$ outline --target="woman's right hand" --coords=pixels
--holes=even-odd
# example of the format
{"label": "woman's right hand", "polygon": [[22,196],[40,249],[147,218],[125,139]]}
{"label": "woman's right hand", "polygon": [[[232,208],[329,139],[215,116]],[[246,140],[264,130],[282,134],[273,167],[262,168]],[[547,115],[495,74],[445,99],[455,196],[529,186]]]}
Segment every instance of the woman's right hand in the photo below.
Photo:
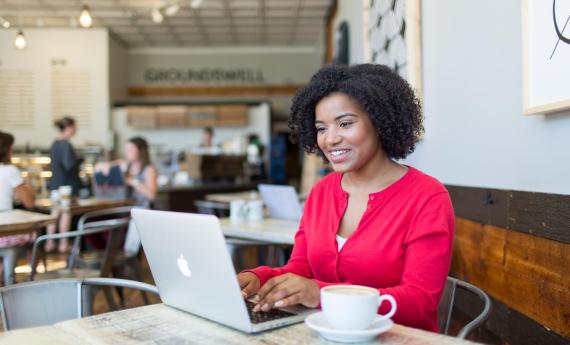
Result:
{"label": "woman's right hand", "polygon": [[260,288],[260,281],[257,275],[251,272],[245,272],[237,274],[237,276],[240,287],[242,290],[242,294],[244,298],[249,298],[256,294]]}

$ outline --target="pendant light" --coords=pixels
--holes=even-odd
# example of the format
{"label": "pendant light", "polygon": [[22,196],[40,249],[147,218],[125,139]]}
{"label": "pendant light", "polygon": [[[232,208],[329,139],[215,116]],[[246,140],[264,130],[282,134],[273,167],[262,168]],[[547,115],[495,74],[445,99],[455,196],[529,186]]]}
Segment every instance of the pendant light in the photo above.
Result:
{"label": "pendant light", "polygon": [[27,44],[25,38],[24,34],[22,29],[19,29],[14,42],[14,45],[16,49],[21,50],[25,49]]}
{"label": "pendant light", "polygon": [[87,28],[91,27],[92,23],[92,18],[89,7],[86,5],[84,5],[81,12],[79,19],[80,26],[81,25],[83,28]]}
{"label": "pendant light", "polygon": [[19,28],[17,34],[15,38],[14,45],[16,49],[21,50],[25,49],[27,45],[27,43],[22,29],[21,22],[21,4],[19,0],[18,3],[18,24]]}

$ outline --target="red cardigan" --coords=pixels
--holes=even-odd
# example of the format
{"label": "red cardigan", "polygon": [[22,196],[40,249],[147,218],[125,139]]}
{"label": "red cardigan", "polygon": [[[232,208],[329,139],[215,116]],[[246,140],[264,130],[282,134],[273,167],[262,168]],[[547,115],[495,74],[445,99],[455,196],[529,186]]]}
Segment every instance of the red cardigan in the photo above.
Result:
{"label": "red cardigan", "polygon": [[[380,292],[392,295],[398,303],[398,310],[393,318],[396,323],[437,332],[437,308],[446,280],[451,259],[454,227],[454,213],[448,192],[439,181],[409,166],[404,176],[380,192],[370,194],[367,208],[356,230],[347,240],[343,248],[338,252],[336,236],[339,225],[347,205],[348,194],[341,189],[341,173],[332,173],[320,181],[312,190],[306,202],[303,216],[295,238],[295,243],[290,260],[285,266],[277,268],[263,266],[252,270],[260,279],[262,285],[271,278],[286,273],[292,273],[316,280],[320,287],[336,284],[357,284],[378,288]],[[387,302],[379,308],[380,313],[385,313],[389,306]]]}

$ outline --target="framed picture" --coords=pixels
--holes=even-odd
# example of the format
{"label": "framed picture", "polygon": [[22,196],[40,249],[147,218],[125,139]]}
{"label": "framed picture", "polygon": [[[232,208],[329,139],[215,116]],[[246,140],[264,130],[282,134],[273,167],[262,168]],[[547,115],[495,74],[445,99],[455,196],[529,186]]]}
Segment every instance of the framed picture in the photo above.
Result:
{"label": "framed picture", "polygon": [[364,12],[365,47],[365,61],[373,63],[383,64],[391,67],[414,87],[419,98],[422,98],[421,42],[421,0],[364,0]]}
{"label": "framed picture", "polygon": [[570,108],[570,0],[524,0],[522,9],[523,59],[523,114],[547,114],[562,111]]}

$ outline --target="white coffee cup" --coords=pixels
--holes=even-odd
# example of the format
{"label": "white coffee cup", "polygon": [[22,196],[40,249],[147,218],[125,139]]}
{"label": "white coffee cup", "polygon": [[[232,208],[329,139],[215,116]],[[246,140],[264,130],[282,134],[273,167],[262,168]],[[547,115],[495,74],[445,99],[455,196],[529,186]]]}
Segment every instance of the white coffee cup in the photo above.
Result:
{"label": "white coffee cup", "polygon": [[[336,285],[325,287],[320,290],[322,310],[329,325],[333,328],[343,330],[360,330],[365,329],[376,320],[383,320],[391,318],[395,313],[397,308],[397,304],[393,296],[385,294],[380,296],[379,290],[370,287],[355,285]],[[383,301],[389,301],[391,305],[390,311],[384,315],[377,315],[378,309]]]}
{"label": "white coffee cup", "polygon": [[233,222],[241,222],[246,220],[247,218],[248,211],[247,202],[244,200],[239,199],[241,200],[232,200],[230,203],[230,220]]}
{"label": "white coffee cup", "polygon": [[263,201],[261,200],[250,200],[252,201],[248,201],[246,206],[247,208],[247,220],[250,221],[259,221],[263,219]]}

